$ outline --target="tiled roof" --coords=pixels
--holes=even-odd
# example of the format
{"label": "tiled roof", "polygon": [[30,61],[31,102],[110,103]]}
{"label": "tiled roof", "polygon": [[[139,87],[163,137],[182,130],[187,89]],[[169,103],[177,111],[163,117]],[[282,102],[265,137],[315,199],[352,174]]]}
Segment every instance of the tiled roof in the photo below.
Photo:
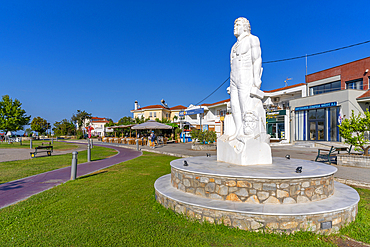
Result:
{"label": "tiled roof", "polygon": [[283,90],[292,88],[304,85],[307,85],[304,83],[301,83],[293,85],[280,88],[268,91],[263,91],[266,93],[270,93]]}
{"label": "tiled roof", "polygon": [[171,106],[170,110],[177,110],[186,109],[187,107],[180,105],[172,107]]}
{"label": "tiled roof", "polygon": [[361,96],[357,97],[357,99],[361,99],[368,98],[370,97],[370,90],[367,91],[363,94]]}
{"label": "tiled roof", "polygon": [[168,109],[161,105],[149,105],[151,106],[147,106],[136,109],[138,110],[149,109],[154,109],[159,108]]}
{"label": "tiled roof", "polygon": [[90,118],[91,122],[103,122],[108,123],[109,121],[108,122],[106,118],[92,117],[91,116],[91,120]]}
{"label": "tiled roof", "polygon": [[209,104],[205,104],[207,103],[200,105],[203,106],[210,106],[219,104],[227,102],[231,101],[229,100],[231,99],[228,99],[220,101],[213,103]]}

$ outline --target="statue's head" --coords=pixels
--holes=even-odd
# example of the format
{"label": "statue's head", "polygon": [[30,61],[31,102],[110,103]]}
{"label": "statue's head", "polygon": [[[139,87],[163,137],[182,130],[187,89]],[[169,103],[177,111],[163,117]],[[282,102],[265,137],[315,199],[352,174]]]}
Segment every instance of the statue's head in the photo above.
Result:
{"label": "statue's head", "polygon": [[238,37],[244,32],[246,32],[250,33],[251,31],[250,23],[247,18],[242,17],[240,17],[236,19],[234,23],[234,34],[237,38]]}

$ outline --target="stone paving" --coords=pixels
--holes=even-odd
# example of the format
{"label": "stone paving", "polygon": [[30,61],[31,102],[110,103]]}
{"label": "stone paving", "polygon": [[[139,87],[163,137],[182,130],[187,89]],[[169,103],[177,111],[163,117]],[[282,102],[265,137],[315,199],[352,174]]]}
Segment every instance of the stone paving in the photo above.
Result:
{"label": "stone paving", "polygon": [[[18,160],[22,160],[31,159],[30,154],[31,151],[34,151],[34,149],[27,149],[29,148],[23,149],[13,149],[7,148],[9,149],[0,149],[0,162],[13,161]],[[60,151],[56,150],[53,151],[52,155],[59,155],[64,154],[71,153],[74,151],[82,151],[87,149],[87,146],[82,144],[78,144],[79,147],[77,149]],[[37,155],[37,157],[46,156],[45,152]]]}

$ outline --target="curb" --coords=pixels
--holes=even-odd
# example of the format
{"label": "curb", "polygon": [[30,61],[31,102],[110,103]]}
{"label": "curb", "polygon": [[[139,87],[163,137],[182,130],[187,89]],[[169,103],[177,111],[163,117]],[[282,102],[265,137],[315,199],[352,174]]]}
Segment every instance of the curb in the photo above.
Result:
{"label": "curb", "polygon": [[348,185],[356,187],[362,187],[360,188],[370,189],[370,183],[363,182],[347,179],[338,178],[334,178],[335,181]]}

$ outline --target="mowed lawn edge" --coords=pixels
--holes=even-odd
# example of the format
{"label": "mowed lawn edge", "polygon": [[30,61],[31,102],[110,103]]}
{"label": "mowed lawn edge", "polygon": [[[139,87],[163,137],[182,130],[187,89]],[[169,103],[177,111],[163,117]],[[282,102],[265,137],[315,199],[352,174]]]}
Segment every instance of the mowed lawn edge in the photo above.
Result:
{"label": "mowed lawn edge", "polygon": [[[261,232],[251,232],[234,229],[221,225],[215,225],[189,220],[183,215],[179,215],[163,207],[155,201],[154,190],[154,183],[156,179],[171,172],[169,162],[177,158],[169,156],[144,152],[142,156],[119,164],[63,184],[52,189],[31,197],[27,200],[0,210],[0,242],[6,246],[122,246],[226,246],[333,246],[339,235],[325,236],[318,235],[308,232],[299,232],[290,235],[282,234],[272,234]],[[364,241],[368,238],[359,232],[356,236],[351,236],[351,229],[367,227],[369,229],[368,207],[370,200],[370,190],[359,190],[363,195],[359,207],[360,219],[343,229],[342,232],[356,239]]]}
{"label": "mowed lawn edge", "polygon": [[[40,156],[32,159],[12,161],[0,162],[0,184],[16,180],[54,170],[70,166],[72,159],[72,153],[68,154],[58,155],[44,156]],[[118,152],[112,148],[95,146],[91,151],[91,161],[98,160],[107,158],[117,154]],[[78,164],[87,162],[87,150],[78,152]],[[70,146],[76,146],[75,144]]]}

